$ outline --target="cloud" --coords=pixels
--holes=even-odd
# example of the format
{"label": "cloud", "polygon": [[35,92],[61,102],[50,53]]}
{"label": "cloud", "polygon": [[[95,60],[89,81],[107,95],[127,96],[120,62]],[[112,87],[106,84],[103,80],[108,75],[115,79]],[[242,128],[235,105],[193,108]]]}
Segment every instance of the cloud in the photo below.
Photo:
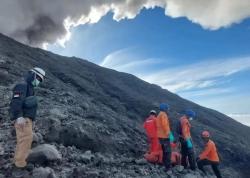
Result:
{"label": "cloud", "polygon": [[244,57],[242,58],[237,58],[222,60],[211,60],[189,65],[184,66],[180,66],[173,68],[168,68],[164,70],[143,77],[143,79],[149,82],[157,84],[172,91],[177,92],[183,91],[200,88],[205,88],[217,85],[221,78],[226,79],[224,78],[234,74],[238,72],[250,69],[250,57]]}
{"label": "cloud", "polygon": [[[102,66],[115,69],[119,71],[131,73],[144,80],[148,82],[156,84],[160,86],[173,92],[195,95],[194,92],[198,95],[217,93],[228,92],[232,90],[216,88],[221,84],[223,84],[228,81],[226,79],[230,76],[241,71],[250,70],[250,57],[245,57],[228,59],[206,60],[202,62],[187,65],[183,66],[181,65],[173,67],[169,67],[167,60],[150,58],[149,59],[145,59],[139,55],[129,48],[126,49],[118,50],[106,56],[101,65]],[[205,91],[201,91],[205,88],[210,90]],[[196,91],[192,90],[200,90],[200,92]],[[214,89],[208,89],[214,87]]]}
{"label": "cloud", "polygon": [[228,114],[228,116],[236,120],[237,121],[242,123],[248,126],[250,126],[250,114],[244,113],[246,114],[238,113],[236,114]]}
{"label": "cloud", "polygon": [[180,92],[181,96],[184,96],[186,98],[192,98],[197,97],[199,98],[205,96],[205,97],[209,95],[209,96],[216,95],[226,94],[234,92],[234,89],[232,88],[221,88],[217,87],[213,88],[205,88],[208,86],[204,86],[205,89],[203,89],[203,88],[199,90],[189,91]]}
{"label": "cloud", "polygon": [[146,58],[142,57],[140,53],[138,48],[134,47],[129,47],[131,48],[127,48],[116,51],[106,56],[100,64],[101,66],[114,69],[123,72],[131,73],[138,76],[144,75],[148,73],[149,72],[153,71],[153,68],[163,64],[165,60],[154,58]]}
{"label": "cloud", "polygon": [[121,0],[54,0],[1,0],[0,13],[0,32],[16,39],[24,43],[34,46],[40,46],[44,44],[58,42],[62,44],[70,38],[70,29],[82,24],[92,23],[96,23],[109,12],[113,12],[113,19],[117,21],[128,18],[129,19],[135,18],[143,8],[150,9],[148,8],[160,7],[165,9],[165,15],[175,18],[180,17],[185,17],[194,23],[200,24],[203,28],[214,30],[223,27],[227,27],[234,23],[238,23],[250,16],[250,0],[210,0],[208,1],[202,0]]}
{"label": "cloud", "polygon": [[173,17],[186,17],[193,22],[199,24],[205,28],[215,30],[221,27],[228,27],[233,23],[237,23],[246,18],[250,16],[250,0],[211,0],[207,1],[201,0],[168,0],[166,8],[166,15]]}

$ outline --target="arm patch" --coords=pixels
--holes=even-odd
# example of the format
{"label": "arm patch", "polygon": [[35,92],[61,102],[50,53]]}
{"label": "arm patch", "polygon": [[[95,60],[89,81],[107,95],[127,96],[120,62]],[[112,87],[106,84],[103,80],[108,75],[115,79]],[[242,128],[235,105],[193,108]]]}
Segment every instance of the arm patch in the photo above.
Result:
{"label": "arm patch", "polygon": [[21,94],[21,92],[14,92],[13,98],[20,98]]}

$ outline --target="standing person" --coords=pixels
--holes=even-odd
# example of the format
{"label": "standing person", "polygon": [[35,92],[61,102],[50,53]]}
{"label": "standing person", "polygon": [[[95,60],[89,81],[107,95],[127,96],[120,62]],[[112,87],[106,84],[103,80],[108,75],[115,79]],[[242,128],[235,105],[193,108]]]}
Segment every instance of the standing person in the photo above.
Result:
{"label": "standing person", "polygon": [[181,151],[182,157],[181,161],[182,167],[183,165],[186,170],[189,162],[190,169],[194,170],[196,169],[196,166],[194,152],[192,140],[191,133],[190,134],[191,125],[189,121],[191,121],[196,115],[194,111],[190,110],[186,110],[184,115],[180,118],[179,123],[178,129],[179,137],[181,145]]}
{"label": "standing person", "polygon": [[214,172],[217,177],[218,178],[222,178],[221,174],[218,167],[219,165],[219,158],[216,147],[215,143],[210,139],[210,133],[207,131],[203,131],[202,134],[202,138],[205,144],[205,147],[203,151],[199,156],[197,160],[197,164],[199,169],[201,170],[206,174],[205,170],[204,170],[203,166],[207,165],[211,165],[212,168]]}
{"label": "standing person", "polygon": [[170,138],[169,138],[171,133],[170,131],[170,127],[167,111],[169,107],[167,104],[163,103],[161,104],[160,105],[160,112],[157,117],[156,121],[157,129],[157,135],[162,148],[163,154],[163,163],[167,171],[168,170],[169,170],[171,166],[171,153]]}
{"label": "standing person", "polygon": [[35,95],[34,88],[39,86],[38,85],[44,81],[45,73],[43,69],[37,67],[32,69],[28,72],[27,76],[24,82],[16,85],[13,90],[13,96],[10,105],[10,114],[11,120],[15,121],[15,125],[17,143],[15,153],[14,159],[14,163],[16,168],[22,170],[27,167],[26,157],[27,159],[31,146],[33,137],[32,134],[32,122],[35,120],[37,108],[37,99]]}

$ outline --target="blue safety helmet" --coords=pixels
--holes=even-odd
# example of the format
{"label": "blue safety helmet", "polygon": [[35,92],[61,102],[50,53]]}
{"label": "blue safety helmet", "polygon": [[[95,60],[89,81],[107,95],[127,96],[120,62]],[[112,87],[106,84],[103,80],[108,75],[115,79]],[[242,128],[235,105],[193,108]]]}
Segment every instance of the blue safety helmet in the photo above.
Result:
{"label": "blue safety helmet", "polygon": [[189,118],[195,118],[196,117],[196,113],[192,110],[191,109],[187,109],[186,111],[185,109],[185,115]]}
{"label": "blue safety helmet", "polygon": [[169,105],[165,103],[161,103],[159,107],[160,109],[160,111],[167,111],[169,109]]}

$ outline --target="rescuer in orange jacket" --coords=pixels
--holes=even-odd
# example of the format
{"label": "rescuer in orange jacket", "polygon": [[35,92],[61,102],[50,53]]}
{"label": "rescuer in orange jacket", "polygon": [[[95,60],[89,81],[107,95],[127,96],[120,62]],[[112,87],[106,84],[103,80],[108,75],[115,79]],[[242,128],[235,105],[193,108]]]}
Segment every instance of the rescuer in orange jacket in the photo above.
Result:
{"label": "rescuer in orange jacket", "polygon": [[156,121],[157,131],[157,136],[161,145],[163,153],[163,163],[167,171],[171,166],[171,151],[170,140],[169,138],[171,133],[170,131],[170,127],[167,111],[169,107],[167,104],[163,103],[161,104],[160,105],[160,112],[157,117]]}
{"label": "rescuer in orange jacket", "polygon": [[171,143],[171,152],[172,150],[171,157],[171,162],[172,166],[181,165],[181,154],[179,152],[179,144],[175,142],[173,143]]}
{"label": "rescuer in orange jacket", "polygon": [[149,151],[148,151],[149,153],[158,151],[160,146],[157,135],[156,120],[156,118],[157,114],[155,110],[151,110],[150,113],[149,117],[146,120],[143,125],[144,128],[146,132],[148,140],[149,146]]}
{"label": "rescuer in orange jacket", "polygon": [[153,163],[161,164],[162,163],[162,159],[163,155],[161,147],[158,147],[160,148],[156,151],[152,152],[146,152],[148,153],[144,154],[144,157],[148,162]]}
{"label": "rescuer in orange jacket", "polygon": [[[162,158],[163,156],[162,149],[160,146],[159,149],[157,151],[151,152],[147,152],[144,156],[144,157],[148,162],[153,163],[160,163],[158,164],[162,163]],[[171,156],[171,164],[172,166],[181,165],[181,154],[179,153],[178,146],[176,143],[171,143],[171,147],[172,151]]]}
{"label": "rescuer in orange jacket", "polygon": [[215,143],[210,139],[210,133],[207,131],[203,131],[202,134],[202,138],[205,144],[205,147],[203,151],[199,156],[197,160],[197,164],[199,169],[201,170],[206,174],[205,170],[204,170],[203,166],[207,165],[211,165],[212,168],[214,172],[217,177],[218,178],[222,178],[221,174],[218,167],[219,165],[219,158],[216,147]]}
{"label": "rescuer in orange jacket", "polygon": [[[181,163],[184,168],[187,168],[189,162],[190,169],[195,170],[196,168],[196,166],[194,152],[193,145],[190,131],[191,127],[189,120],[192,120],[196,115],[194,111],[190,110],[186,110],[184,115],[180,118],[177,131],[179,135],[179,139],[181,144],[181,152],[182,156]],[[188,160],[188,164],[187,162]]]}
{"label": "rescuer in orange jacket", "polygon": [[151,110],[149,116],[144,123],[143,126],[146,132],[148,140],[149,145],[149,149],[145,155],[144,156],[144,157],[148,162],[153,163],[162,163],[162,149],[157,136],[156,118],[157,114],[155,110]]}

